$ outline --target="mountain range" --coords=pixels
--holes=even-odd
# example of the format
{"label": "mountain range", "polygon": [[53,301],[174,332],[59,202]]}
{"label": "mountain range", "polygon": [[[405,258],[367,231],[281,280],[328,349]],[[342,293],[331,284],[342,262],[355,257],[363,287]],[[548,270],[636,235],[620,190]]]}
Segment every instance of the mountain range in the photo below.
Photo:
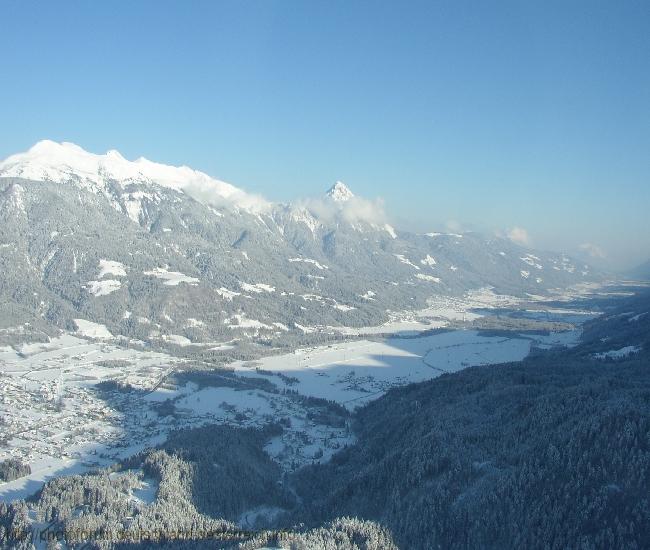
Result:
{"label": "mountain range", "polygon": [[381,202],[358,197],[340,181],[323,196],[286,204],[274,203],[188,167],[167,166],[141,158],[131,162],[114,150],[97,156],[74,144],[41,141],[26,152],[10,156],[0,163],[0,337],[4,340],[60,330],[78,331],[90,336],[121,339],[179,349],[233,341],[265,343],[307,338],[340,328],[384,324],[394,312],[426,307],[429,297],[443,295],[458,296],[472,289],[489,287],[498,293],[521,296],[546,294],[575,284],[601,280],[603,275],[564,254],[531,250],[508,239],[474,233],[414,233],[397,230],[388,223]]}
{"label": "mountain range", "polygon": [[632,270],[629,274],[632,278],[639,280],[650,280],[650,260],[646,261]]}

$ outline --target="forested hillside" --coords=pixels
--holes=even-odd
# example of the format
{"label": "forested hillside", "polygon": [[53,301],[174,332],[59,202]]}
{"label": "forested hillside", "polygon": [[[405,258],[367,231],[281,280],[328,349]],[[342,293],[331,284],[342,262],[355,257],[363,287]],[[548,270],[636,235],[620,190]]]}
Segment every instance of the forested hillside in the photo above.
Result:
{"label": "forested hillside", "polygon": [[502,366],[472,368],[431,381],[394,390],[361,410],[356,420],[359,443],[338,454],[329,465],[305,468],[297,477],[298,492],[307,505],[301,517],[310,523],[343,513],[374,520],[389,528],[401,548],[584,548],[647,548],[650,544],[650,373],[646,354],[614,363],[576,357],[566,352]]}
{"label": "forested hillside", "polygon": [[[538,351],[522,362],[470,368],[429,381],[396,388],[351,415],[357,440],[324,464],[312,464],[293,473],[283,472],[264,450],[269,441],[286,429],[281,421],[258,429],[216,425],[176,431],[161,445],[103,472],[51,480],[28,505],[37,521],[48,522],[64,532],[68,541],[92,540],[102,548],[157,546],[160,533],[167,548],[257,548],[261,546],[301,548],[374,549],[392,548],[489,549],[513,548],[550,549],[650,548],[650,372],[648,294],[642,294],[608,307],[607,313],[586,324],[579,346]],[[29,527],[25,505],[0,508],[0,539],[15,545]],[[208,382],[208,374],[192,377],[198,385]],[[222,534],[219,544],[205,533]],[[179,540],[168,533],[181,533],[190,540]]]}

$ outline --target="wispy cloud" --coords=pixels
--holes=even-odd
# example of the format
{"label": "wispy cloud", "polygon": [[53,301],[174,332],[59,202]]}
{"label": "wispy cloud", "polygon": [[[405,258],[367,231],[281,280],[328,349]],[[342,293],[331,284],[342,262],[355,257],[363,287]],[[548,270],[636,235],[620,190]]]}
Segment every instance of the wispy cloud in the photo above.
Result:
{"label": "wispy cloud", "polygon": [[231,207],[241,208],[255,213],[259,213],[267,211],[272,207],[272,203],[268,201],[259,195],[249,193],[228,184],[219,186],[215,180],[211,181],[196,180],[187,183],[183,189],[186,194],[201,203],[217,207]]}
{"label": "wispy cloud", "polygon": [[590,243],[583,243],[578,247],[583,251],[587,253],[591,258],[605,259],[607,256],[603,249],[597,245]]}
{"label": "wispy cloud", "polygon": [[445,228],[447,232],[454,233],[463,233],[465,229],[464,228],[463,224],[456,220],[448,220],[445,224]]}
{"label": "wispy cloud", "polygon": [[378,198],[373,200],[366,199],[354,196],[343,202],[334,201],[326,197],[308,199],[298,202],[297,204],[307,209],[315,216],[323,222],[334,222],[338,219],[342,219],[349,223],[363,222],[371,224],[382,225],[387,222],[387,216],[385,212],[383,200]]}
{"label": "wispy cloud", "polygon": [[512,227],[506,234],[507,238],[514,242],[518,244],[527,246],[531,244],[531,239],[526,229],[519,227]]}

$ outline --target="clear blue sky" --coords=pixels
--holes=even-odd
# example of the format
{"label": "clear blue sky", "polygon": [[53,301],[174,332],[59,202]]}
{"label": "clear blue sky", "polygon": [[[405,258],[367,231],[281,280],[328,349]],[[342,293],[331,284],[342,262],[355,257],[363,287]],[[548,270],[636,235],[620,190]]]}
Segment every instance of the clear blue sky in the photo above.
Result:
{"label": "clear blue sky", "polygon": [[453,219],[464,227],[485,230],[525,227],[537,247],[573,250],[587,241],[603,248],[614,263],[629,265],[650,255],[650,1],[474,1],[425,2],[297,1],[168,1],[48,2],[6,0],[0,4],[0,122],[0,158],[23,150],[43,138],[72,141],[95,153],[117,148],[129,159],[142,155],[161,162],[187,164],[275,201],[320,194],[336,179],[343,179],[358,195],[384,198],[395,225],[434,229]]}

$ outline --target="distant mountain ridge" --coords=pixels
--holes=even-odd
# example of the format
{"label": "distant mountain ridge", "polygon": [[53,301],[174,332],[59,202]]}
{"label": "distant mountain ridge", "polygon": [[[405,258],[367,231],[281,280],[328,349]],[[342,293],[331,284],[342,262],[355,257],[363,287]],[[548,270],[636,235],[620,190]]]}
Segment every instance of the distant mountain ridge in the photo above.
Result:
{"label": "distant mountain ridge", "polygon": [[635,268],[630,272],[630,276],[636,279],[641,280],[650,280],[650,259]]}
{"label": "distant mountain ridge", "polygon": [[521,295],[547,293],[552,289],[601,279],[600,273],[564,255],[530,250],[509,240],[472,233],[420,235],[396,230],[387,223],[381,203],[356,196],[340,181],[325,196],[289,204],[273,203],[187,167],[170,167],[142,159],[128,161],[115,151],[96,156],[72,144],[45,141],[0,163],[0,304],[0,336],[49,327],[80,331],[78,319],[103,324],[111,335],[178,349],[227,341],[287,342],[344,326],[353,327],[382,324],[394,312],[425,307],[429,297],[442,294],[459,295],[471,289],[489,286],[497,292]]}

